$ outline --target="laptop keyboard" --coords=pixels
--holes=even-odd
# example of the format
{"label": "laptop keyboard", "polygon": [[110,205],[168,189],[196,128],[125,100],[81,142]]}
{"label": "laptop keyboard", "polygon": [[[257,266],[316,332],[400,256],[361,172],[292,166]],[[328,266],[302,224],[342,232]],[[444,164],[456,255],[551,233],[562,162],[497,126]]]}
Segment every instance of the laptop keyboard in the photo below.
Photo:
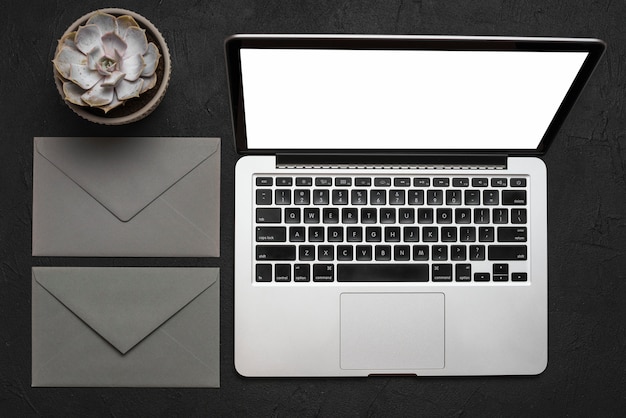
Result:
{"label": "laptop keyboard", "polygon": [[349,176],[255,175],[254,180],[254,227],[255,282],[279,283],[420,282],[453,283],[466,282],[511,283],[528,281],[529,227],[527,177],[521,176],[448,177],[444,176],[403,177],[399,176]]}

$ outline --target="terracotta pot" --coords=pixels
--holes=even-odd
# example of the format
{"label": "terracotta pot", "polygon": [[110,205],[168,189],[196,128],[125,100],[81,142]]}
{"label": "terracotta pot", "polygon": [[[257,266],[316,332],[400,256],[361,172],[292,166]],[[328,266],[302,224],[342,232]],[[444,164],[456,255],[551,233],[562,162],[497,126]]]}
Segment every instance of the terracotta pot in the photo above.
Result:
{"label": "terracotta pot", "polygon": [[140,120],[152,113],[162,100],[168,87],[171,71],[171,60],[169,50],[163,36],[151,22],[137,13],[122,8],[106,8],[93,11],[76,20],[64,33],[62,39],[70,33],[77,30],[79,26],[84,25],[91,16],[99,12],[106,13],[116,16],[129,15],[133,17],[142,29],[145,29],[149,42],[154,42],[160,52],[161,56],[157,69],[157,84],[151,89],[145,92],[138,97],[127,100],[125,104],[113,109],[106,114],[101,109],[78,105],[68,102],[63,91],[63,81],[57,71],[53,66],[55,84],[66,104],[77,114],[83,118],[96,123],[108,125],[119,125],[126,124]]}

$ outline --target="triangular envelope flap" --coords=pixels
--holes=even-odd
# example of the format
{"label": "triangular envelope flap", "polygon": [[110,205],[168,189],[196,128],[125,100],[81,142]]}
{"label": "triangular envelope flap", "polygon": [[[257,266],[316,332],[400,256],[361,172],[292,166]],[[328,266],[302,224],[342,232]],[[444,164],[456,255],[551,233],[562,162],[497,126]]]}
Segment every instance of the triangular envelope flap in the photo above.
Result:
{"label": "triangular envelope flap", "polygon": [[143,138],[37,138],[35,145],[37,151],[120,220],[127,222],[187,174],[217,151],[220,142],[206,138],[175,138],[161,137]]}
{"label": "triangular envelope flap", "polygon": [[91,328],[123,354],[127,352],[218,280],[213,269],[179,268],[38,268],[34,274],[37,282]]}

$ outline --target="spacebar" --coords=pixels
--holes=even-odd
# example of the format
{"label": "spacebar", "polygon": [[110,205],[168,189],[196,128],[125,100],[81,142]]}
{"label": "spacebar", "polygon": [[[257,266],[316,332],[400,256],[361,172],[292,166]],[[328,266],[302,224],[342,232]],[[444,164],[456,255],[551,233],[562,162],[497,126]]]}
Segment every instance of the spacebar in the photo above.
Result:
{"label": "spacebar", "polygon": [[427,264],[397,264],[337,264],[337,281],[340,282],[429,282],[429,269]]}

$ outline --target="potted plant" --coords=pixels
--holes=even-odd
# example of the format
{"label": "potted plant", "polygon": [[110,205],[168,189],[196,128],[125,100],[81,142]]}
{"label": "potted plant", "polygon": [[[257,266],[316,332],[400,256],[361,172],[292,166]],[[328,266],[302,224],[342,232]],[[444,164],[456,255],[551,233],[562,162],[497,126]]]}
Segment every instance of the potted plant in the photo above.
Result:
{"label": "potted plant", "polygon": [[57,88],[68,106],[80,116],[93,122],[110,125],[117,125],[129,123],[142,119],[153,111],[162,100],[168,85],[171,69],[171,61],[168,48],[162,35],[151,22],[135,12],[117,8],[95,10],[80,18],[72,24],[59,40],[53,61],[54,77]]}

